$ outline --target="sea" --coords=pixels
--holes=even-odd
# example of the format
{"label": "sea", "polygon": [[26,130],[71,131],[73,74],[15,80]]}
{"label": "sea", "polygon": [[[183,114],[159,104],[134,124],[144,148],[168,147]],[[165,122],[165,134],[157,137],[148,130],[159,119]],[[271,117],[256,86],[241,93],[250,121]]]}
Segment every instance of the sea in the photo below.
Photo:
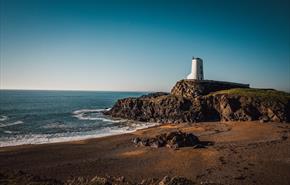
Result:
{"label": "sea", "polygon": [[21,145],[28,144],[38,144],[71,141],[94,138],[132,132],[138,129],[145,128],[156,125],[156,123],[137,122],[124,119],[110,117],[103,114],[102,111],[110,109],[118,99],[129,97],[136,97],[149,93],[143,92],[129,92],[77,91],[55,91],[21,90],[0,90],[0,147]]}

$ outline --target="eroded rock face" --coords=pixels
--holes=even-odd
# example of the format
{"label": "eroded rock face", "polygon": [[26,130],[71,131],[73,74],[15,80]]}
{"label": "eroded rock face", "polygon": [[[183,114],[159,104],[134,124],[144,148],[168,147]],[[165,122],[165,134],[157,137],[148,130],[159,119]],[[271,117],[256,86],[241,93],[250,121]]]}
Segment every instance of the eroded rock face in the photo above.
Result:
{"label": "eroded rock face", "polygon": [[210,83],[205,82],[206,86],[200,86],[196,89],[194,89],[193,81],[183,80],[178,82],[172,89],[171,94],[165,93],[154,93],[136,98],[127,98],[116,101],[118,102],[110,110],[104,113],[116,117],[149,122],[172,123],[192,122],[213,121],[243,121],[262,120],[261,122],[273,121],[274,122],[290,122],[290,99],[283,101],[257,97],[244,96],[232,94],[207,94],[213,90],[219,90],[225,88],[229,88],[236,85],[231,83],[226,85],[223,81],[220,87],[216,84],[208,90],[208,85],[213,84],[212,80]]}
{"label": "eroded rock face", "polygon": [[243,96],[231,95],[223,94],[225,95],[220,95],[212,96],[212,103],[219,114],[221,121],[244,121],[263,120],[263,122],[271,121],[274,122],[290,122],[290,101],[286,102],[267,100],[259,98],[247,97]]}
{"label": "eroded rock face", "polygon": [[249,84],[243,84],[226,82],[207,80],[201,80],[203,81],[195,80],[181,80],[176,83],[176,85],[172,88],[171,93],[172,95],[185,97],[186,98],[190,98],[202,95],[206,95],[212,92],[213,92],[235,88],[249,88]]}
{"label": "eroded rock face", "polygon": [[197,118],[197,115],[194,115],[195,113],[192,101],[184,98],[171,95],[154,96],[154,98],[150,97],[154,95],[150,95],[149,97],[146,96],[138,98],[127,98],[119,100],[117,102],[111,110],[106,113],[115,117],[119,117],[141,121],[160,122],[186,122],[191,121],[195,118]]}

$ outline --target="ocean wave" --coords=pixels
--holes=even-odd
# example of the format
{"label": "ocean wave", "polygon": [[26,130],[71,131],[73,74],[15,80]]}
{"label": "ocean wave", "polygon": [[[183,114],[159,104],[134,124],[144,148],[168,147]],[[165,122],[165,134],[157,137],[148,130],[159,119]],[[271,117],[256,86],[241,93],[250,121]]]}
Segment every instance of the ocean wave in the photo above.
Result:
{"label": "ocean wave", "polygon": [[12,134],[13,132],[8,130],[4,130],[6,131],[2,131],[7,134]]}
{"label": "ocean wave", "polygon": [[49,129],[56,128],[68,128],[69,126],[64,124],[61,122],[54,122],[52,123],[47,124],[41,127],[44,128]]}
{"label": "ocean wave", "polygon": [[1,123],[0,124],[0,128],[7,127],[15,125],[23,124],[25,122],[21,121],[16,121],[14,122],[5,124]]}
{"label": "ocean wave", "polygon": [[77,110],[73,112],[73,117],[74,117],[80,120],[97,120],[105,122],[113,123],[117,123],[126,122],[126,120],[122,119],[110,119],[103,115],[102,111],[107,111],[111,109],[109,108],[107,109],[85,109]]}
{"label": "ocean wave", "polygon": [[57,134],[31,134],[21,135],[10,137],[4,137],[0,138],[0,147],[14,146],[21,145],[37,144],[54,143],[65,142],[83,140],[92,138],[96,138],[108,136],[134,132],[135,131],[139,129],[142,129],[150,127],[155,126],[158,124],[156,123],[141,123],[135,128],[129,126],[121,127],[108,127],[98,130],[86,132],[59,133]]}
{"label": "ocean wave", "polygon": [[73,114],[76,114],[89,113],[99,112],[106,111],[110,110],[112,108],[109,108],[105,109],[82,109],[74,111]]}
{"label": "ocean wave", "polygon": [[97,120],[105,122],[115,123],[126,122],[126,120],[120,119],[119,120],[115,119],[117,120],[105,118],[99,117],[91,117],[84,115],[75,115],[74,117],[78,118],[80,120]]}
{"label": "ocean wave", "polygon": [[6,121],[8,118],[8,116],[1,115],[0,117],[0,121]]}

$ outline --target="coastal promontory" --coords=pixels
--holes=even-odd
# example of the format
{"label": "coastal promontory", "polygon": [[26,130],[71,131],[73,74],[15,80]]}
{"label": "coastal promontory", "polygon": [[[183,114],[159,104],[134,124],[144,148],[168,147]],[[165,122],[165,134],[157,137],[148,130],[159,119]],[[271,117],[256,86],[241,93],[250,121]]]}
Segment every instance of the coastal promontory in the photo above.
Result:
{"label": "coastal promontory", "polygon": [[270,121],[275,122],[290,122],[290,94],[272,89],[260,89],[250,88],[248,84],[244,84],[206,80],[181,80],[172,88],[171,93],[161,93],[163,92],[153,93],[132,99],[132,97],[118,100],[112,108],[108,111],[104,113],[114,117],[150,122],[173,123],[193,122],[216,121],[248,121],[259,120],[262,122],[266,122]]}

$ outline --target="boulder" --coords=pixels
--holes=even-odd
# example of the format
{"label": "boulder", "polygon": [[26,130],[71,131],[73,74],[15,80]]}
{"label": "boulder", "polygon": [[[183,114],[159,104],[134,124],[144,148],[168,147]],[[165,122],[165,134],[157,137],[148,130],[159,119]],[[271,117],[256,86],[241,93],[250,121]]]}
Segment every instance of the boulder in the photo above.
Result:
{"label": "boulder", "polygon": [[109,182],[110,181],[106,178],[100,177],[98,176],[96,176],[92,179],[91,179],[90,183],[87,184],[92,185],[110,185],[113,183]]}
{"label": "boulder", "polygon": [[192,146],[200,145],[200,146],[195,148],[201,148],[201,145],[202,145],[197,136],[196,136],[191,133],[185,133],[178,131],[175,132],[172,132],[161,134],[151,138],[142,138],[136,137],[138,138],[133,138],[132,141],[136,146],[149,146],[155,148],[163,147],[165,146],[170,148],[177,149],[181,147],[194,147]]}
{"label": "boulder", "polygon": [[192,181],[186,178],[182,177],[173,177],[169,183],[167,184],[170,185],[193,185],[196,184]]}

